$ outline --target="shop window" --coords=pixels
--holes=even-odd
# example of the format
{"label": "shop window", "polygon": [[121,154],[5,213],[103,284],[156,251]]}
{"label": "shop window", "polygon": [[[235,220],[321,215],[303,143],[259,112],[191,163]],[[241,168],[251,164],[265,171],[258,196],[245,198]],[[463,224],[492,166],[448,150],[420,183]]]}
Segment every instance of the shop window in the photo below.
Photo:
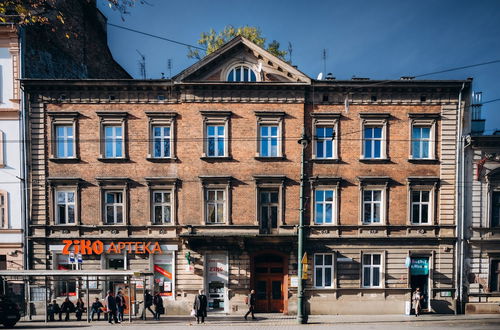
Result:
{"label": "shop window", "polygon": [[257,77],[255,73],[249,66],[243,65],[238,65],[229,70],[229,71],[227,75],[227,81],[230,82],[255,82],[257,81]]}
{"label": "shop window", "polygon": [[493,292],[500,292],[500,259],[495,259],[491,260],[491,266],[490,285],[490,291]]}
{"label": "shop window", "polygon": [[333,287],[333,261],[334,259],[333,254],[314,254],[314,286],[317,288],[328,288]]}
{"label": "shop window", "polygon": [[107,261],[107,269],[121,270],[125,270],[125,260],[122,258],[109,257]]}
{"label": "shop window", "polygon": [[382,254],[362,254],[362,279],[363,287],[381,287],[381,280]]}
{"label": "shop window", "polygon": [[0,228],[7,229],[9,225],[8,208],[8,192],[0,190]]}
{"label": "shop window", "polygon": [[500,227],[500,191],[493,191],[492,196],[492,200],[491,213],[492,211],[491,220],[491,226],[494,227]]}
{"label": "shop window", "polygon": [[160,255],[156,254],[153,258],[154,262],[154,278],[155,292],[159,292],[161,296],[173,297],[174,289],[174,254],[170,252],[165,253]]}

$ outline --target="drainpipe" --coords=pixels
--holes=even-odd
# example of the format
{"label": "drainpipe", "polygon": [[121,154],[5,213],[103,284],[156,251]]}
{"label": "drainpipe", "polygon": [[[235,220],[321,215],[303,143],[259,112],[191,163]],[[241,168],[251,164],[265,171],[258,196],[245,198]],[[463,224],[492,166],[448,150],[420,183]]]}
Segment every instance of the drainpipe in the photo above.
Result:
{"label": "drainpipe", "polygon": [[302,258],[304,253],[304,223],[305,201],[304,191],[305,183],[305,150],[308,144],[308,139],[303,128],[302,136],[298,142],[302,146],[301,157],[300,182],[300,204],[299,215],[298,238],[298,251],[297,255],[298,267],[298,277],[297,300],[297,323],[302,324],[307,323],[307,317],[304,306],[304,288],[302,276],[303,272]]}
{"label": "drainpipe", "polygon": [[463,140],[462,136],[463,124],[462,100],[462,93],[465,87],[465,83],[463,83],[458,96],[457,136],[456,137],[456,157],[457,157],[455,186],[456,188],[455,194],[456,226],[455,234],[457,238],[455,248],[456,271],[455,272],[455,290],[456,302],[455,315],[462,312],[461,303],[462,305],[462,276],[463,264],[462,260],[463,254],[462,246],[463,242],[463,206],[462,201],[463,189],[459,185],[464,182],[462,177],[464,164],[463,163],[463,148],[462,144]]}

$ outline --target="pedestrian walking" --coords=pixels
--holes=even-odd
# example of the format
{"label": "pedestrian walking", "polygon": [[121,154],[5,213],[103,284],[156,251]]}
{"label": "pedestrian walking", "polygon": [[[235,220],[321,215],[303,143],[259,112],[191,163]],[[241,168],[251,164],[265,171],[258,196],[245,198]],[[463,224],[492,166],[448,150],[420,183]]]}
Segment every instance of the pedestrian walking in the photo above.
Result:
{"label": "pedestrian walking", "polygon": [[54,299],[50,305],[49,303],[48,310],[49,321],[55,321],[55,315],[58,314],[59,321],[63,320],[62,319],[62,315],[60,306],[57,303]]}
{"label": "pedestrian walking", "polygon": [[69,321],[70,317],[69,314],[75,311],[75,305],[70,300],[67,296],[61,306],[61,313],[64,313],[65,315],[65,321]]}
{"label": "pedestrian walking", "polygon": [[415,315],[417,317],[420,315],[421,311],[421,303],[423,299],[423,295],[419,288],[416,288],[416,290],[413,295],[412,300],[414,305]]}
{"label": "pedestrian walking", "polygon": [[116,300],[112,290],[109,290],[107,295],[105,299],[105,304],[107,309],[108,317],[108,321],[110,324],[114,321],[116,325],[116,323],[120,323],[117,318],[117,309]]}
{"label": "pedestrian walking", "polygon": [[121,290],[119,290],[115,298],[116,299],[117,311],[117,316],[119,321],[122,322],[123,322],[124,311],[126,307],[125,300],[125,299]]}
{"label": "pedestrian walking", "polygon": [[156,313],[151,309],[151,307],[153,304],[153,297],[149,292],[147,289],[145,292],[145,299],[144,320],[146,320],[146,310],[148,310],[152,313],[154,318],[156,317]]}
{"label": "pedestrian walking", "polygon": [[100,302],[98,297],[96,297],[94,302],[91,307],[91,311],[90,318],[92,322],[94,319],[94,315],[97,314],[97,321],[100,321],[100,317],[102,310],[103,306],[104,307],[102,303]]}
{"label": "pedestrian walking", "polygon": [[249,295],[246,298],[246,303],[248,307],[248,310],[244,317],[246,321],[248,316],[250,313],[252,317],[252,320],[256,320],[255,316],[254,315],[255,305],[256,301],[255,290],[251,290]]}
{"label": "pedestrian walking", "polygon": [[82,314],[85,312],[85,306],[83,301],[82,298],[78,298],[76,305],[76,317],[78,321],[81,321]]}
{"label": "pedestrian walking", "polygon": [[159,321],[160,319],[161,314],[164,314],[164,311],[163,300],[159,293],[156,293],[153,299],[153,304],[155,308],[155,312],[154,319]]}
{"label": "pedestrian walking", "polygon": [[204,290],[200,289],[198,294],[196,296],[194,302],[193,307],[197,321],[198,325],[199,324],[201,319],[201,323],[204,323],[205,319],[206,316],[207,318],[207,298],[205,294],[204,295]]}

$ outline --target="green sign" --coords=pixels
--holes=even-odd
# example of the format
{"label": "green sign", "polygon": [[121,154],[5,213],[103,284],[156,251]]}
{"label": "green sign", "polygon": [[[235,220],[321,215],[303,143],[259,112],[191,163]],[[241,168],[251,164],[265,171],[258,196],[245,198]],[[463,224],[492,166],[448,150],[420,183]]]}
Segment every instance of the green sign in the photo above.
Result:
{"label": "green sign", "polygon": [[410,274],[413,275],[428,275],[429,273],[429,267],[428,258],[413,258],[411,259],[410,270]]}

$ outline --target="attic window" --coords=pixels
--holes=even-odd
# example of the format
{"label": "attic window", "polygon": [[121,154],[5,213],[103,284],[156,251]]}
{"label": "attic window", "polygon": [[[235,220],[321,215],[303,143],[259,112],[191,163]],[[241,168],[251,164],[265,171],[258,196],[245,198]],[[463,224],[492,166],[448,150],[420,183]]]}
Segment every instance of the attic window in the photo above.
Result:
{"label": "attic window", "polygon": [[227,81],[232,82],[256,82],[257,80],[255,72],[249,67],[244,65],[239,65],[237,66],[236,66],[230,70],[227,76]]}

